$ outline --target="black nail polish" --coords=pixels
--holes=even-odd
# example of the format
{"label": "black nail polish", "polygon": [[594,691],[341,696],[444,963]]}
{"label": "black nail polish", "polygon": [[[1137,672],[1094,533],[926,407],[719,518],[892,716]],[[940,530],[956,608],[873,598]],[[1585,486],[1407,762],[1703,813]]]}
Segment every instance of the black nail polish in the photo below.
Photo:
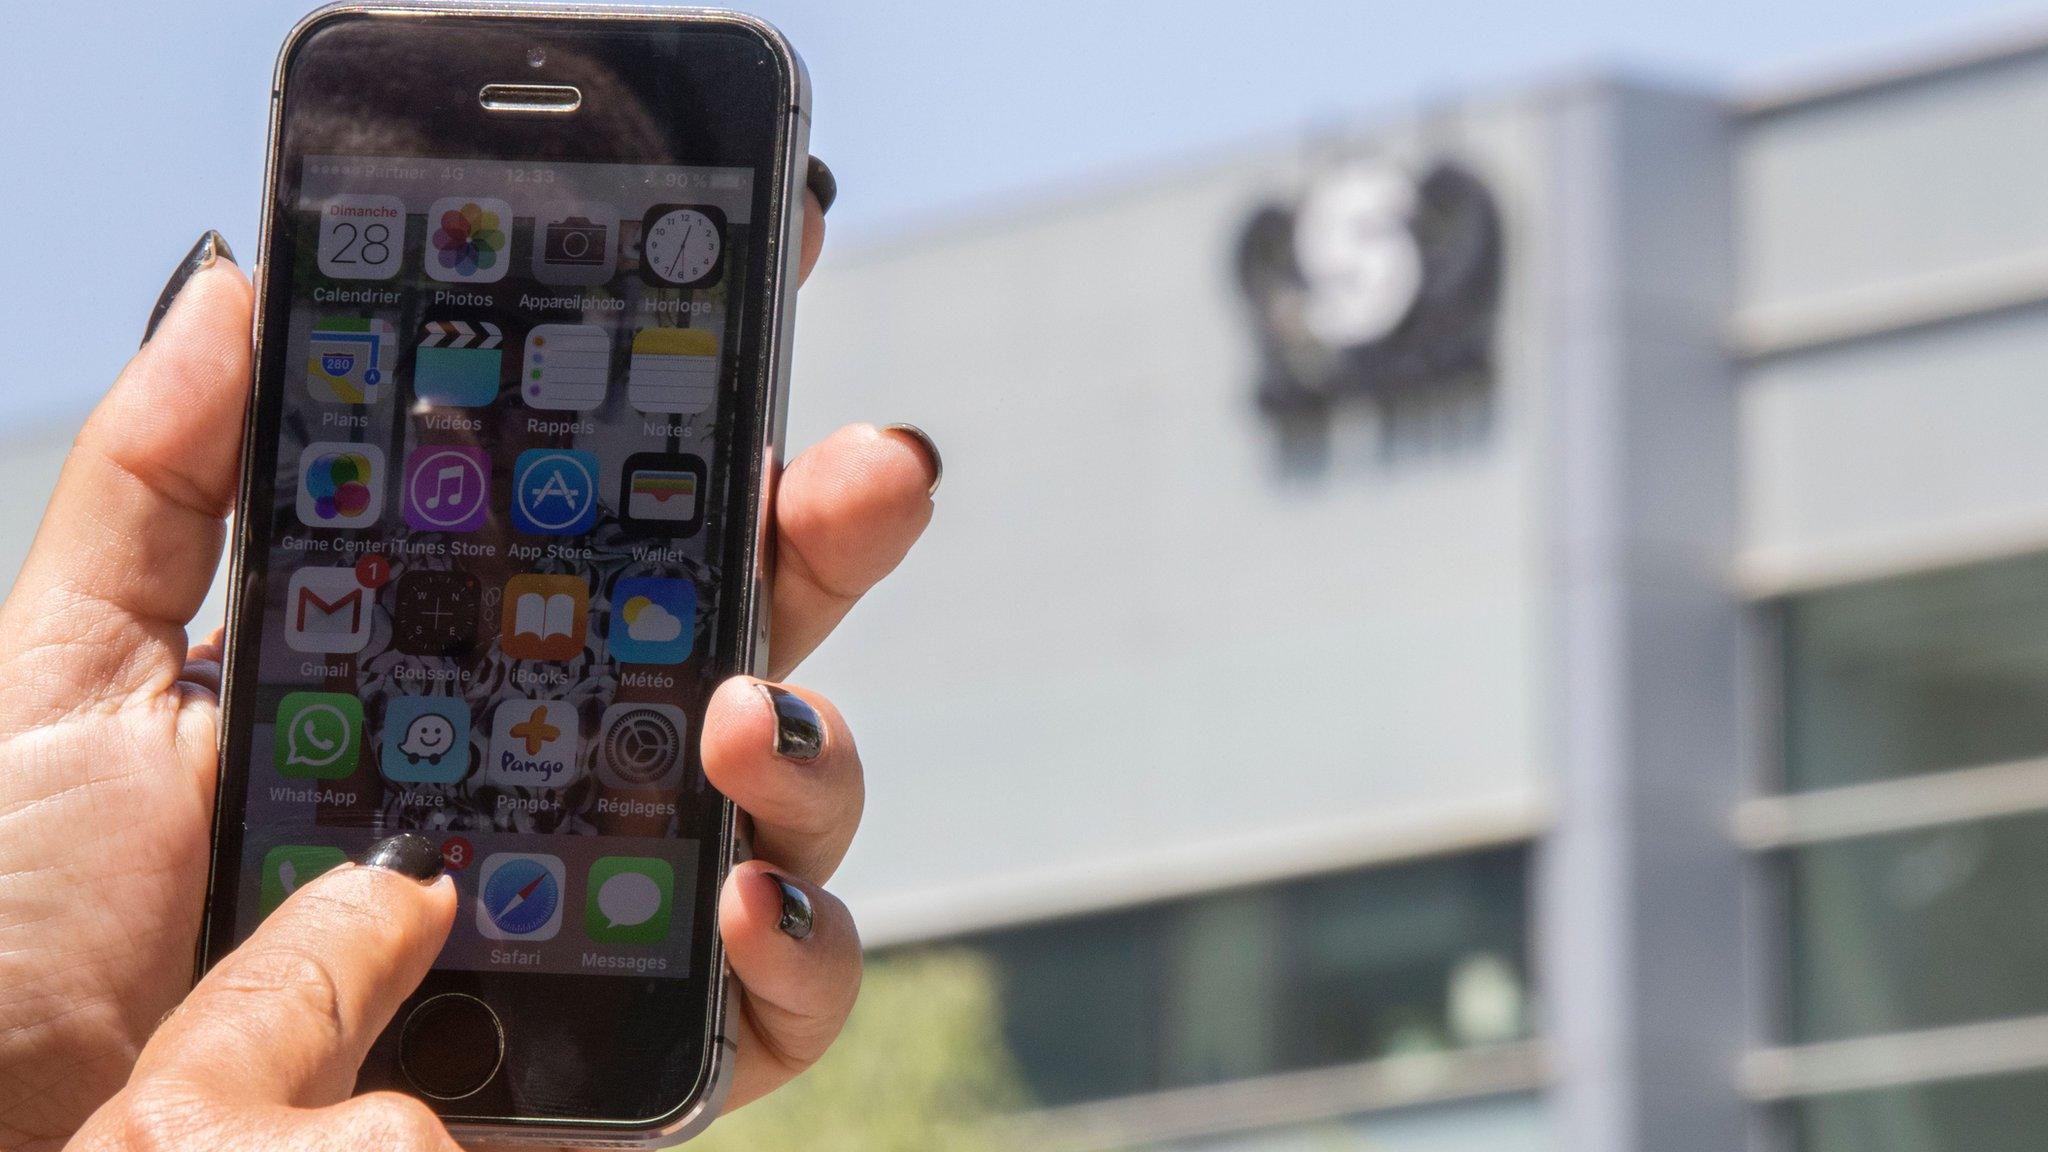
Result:
{"label": "black nail polish", "polygon": [[943,478],[943,458],[936,444],[927,432],[915,425],[901,422],[885,425],[882,431],[901,433],[912,439],[928,458],[933,474],[927,493],[929,498],[936,495]]}
{"label": "black nail polish", "polygon": [[210,266],[218,259],[225,259],[232,263],[235,259],[224,237],[216,231],[208,229],[181,261],[165,285],[150,314],[142,341],[145,345],[170,309],[177,295],[192,276]]}
{"label": "black nail polish", "polygon": [[416,832],[403,832],[378,842],[365,853],[360,861],[363,866],[383,869],[407,876],[423,883],[432,883],[442,874],[443,862],[440,847],[431,839]]}
{"label": "black nail polish", "polygon": [[809,157],[805,183],[807,188],[819,201],[821,213],[828,212],[838,194],[836,178],[828,166],[818,156]]}
{"label": "black nail polish", "polygon": [[817,759],[823,751],[825,735],[821,718],[816,710],[800,696],[775,686],[763,684],[762,688],[776,715],[775,754],[787,760],[806,762]]}
{"label": "black nail polish", "polygon": [[778,930],[795,940],[801,941],[810,937],[814,927],[813,908],[809,897],[801,888],[784,878],[773,873],[767,873],[768,878],[776,884],[781,896],[782,910],[777,926]]}

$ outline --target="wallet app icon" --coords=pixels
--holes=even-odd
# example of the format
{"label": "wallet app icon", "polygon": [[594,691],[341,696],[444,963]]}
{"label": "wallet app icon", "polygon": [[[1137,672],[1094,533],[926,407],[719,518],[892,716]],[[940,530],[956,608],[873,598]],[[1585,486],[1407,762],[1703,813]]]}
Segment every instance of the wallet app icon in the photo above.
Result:
{"label": "wallet app icon", "polygon": [[694,535],[703,525],[708,467],[703,457],[680,453],[647,452],[630,455],[623,468],[620,490],[621,518],[624,527],[640,533],[665,535],[679,538]]}

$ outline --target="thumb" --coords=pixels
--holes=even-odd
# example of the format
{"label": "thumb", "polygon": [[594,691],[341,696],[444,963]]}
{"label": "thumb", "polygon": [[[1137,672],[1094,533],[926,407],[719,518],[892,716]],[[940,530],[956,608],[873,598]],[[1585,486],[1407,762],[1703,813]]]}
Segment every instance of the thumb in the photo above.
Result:
{"label": "thumb", "polygon": [[318,1107],[347,1099],[368,1048],[430,968],[451,928],[456,909],[455,884],[441,873],[439,849],[430,838],[403,832],[372,847],[361,865],[340,867],[306,884],[267,918],[250,939],[215,966],[160,1028],[139,1057],[133,1079],[185,1084],[225,1101]]}

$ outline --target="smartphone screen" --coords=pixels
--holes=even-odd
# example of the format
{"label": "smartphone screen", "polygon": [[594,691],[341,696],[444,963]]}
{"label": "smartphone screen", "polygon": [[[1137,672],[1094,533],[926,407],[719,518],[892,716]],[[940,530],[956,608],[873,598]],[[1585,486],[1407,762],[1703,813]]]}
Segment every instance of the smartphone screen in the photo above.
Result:
{"label": "smartphone screen", "polygon": [[[772,273],[784,264],[787,199],[778,177],[789,112],[773,54],[751,37],[648,23],[347,20],[306,37],[287,66],[266,258],[259,378],[242,512],[221,831],[209,927],[210,955],[234,946],[300,885],[399,829],[435,838],[461,895],[460,917],[421,996],[456,990],[488,1003],[503,1024],[504,1074],[444,1110],[490,1117],[645,1119],[684,1100],[705,1059],[717,954],[711,910],[731,827],[726,804],[705,782],[696,750],[706,699],[722,679],[749,668],[762,466],[775,413]],[[575,114],[496,116],[477,101],[480,85],[505,78],[573,84],[587,104]],[[363,1073],[366,1084],[407,1085],[387,1042]],[[370,100],[346,80],[374,72],[391,91]]]}

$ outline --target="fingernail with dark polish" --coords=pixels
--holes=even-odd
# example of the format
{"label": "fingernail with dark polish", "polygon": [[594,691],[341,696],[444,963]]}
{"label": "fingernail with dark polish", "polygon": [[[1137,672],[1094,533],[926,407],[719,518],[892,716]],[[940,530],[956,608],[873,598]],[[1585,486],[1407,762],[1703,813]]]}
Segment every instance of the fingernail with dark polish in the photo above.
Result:
{"label": "fingernail with dark polish", "polygon": [[416,832],[403,832],[378,842],[369,849],[360,860],[363,866],[383,869],[404,875],[423,883],[430,883],[438,879],[444,867],[440,847],[431,839]]}
{"label": "fingernail with dark polish", "polygon": [[807,188],[819,201],[821,213],[828,212],[836,199],[838,192],[836,178],[826,163],[816,156],[809,157],[805,183]]}
{"label": "fingernail with dark polish", "polygon": [[781,897],[782,909],[777,925],[778,930],[795,940],[801,941],[810,937],[814,927],[813,909],[810,899],[803,889],[775,873],[765,873],[778,889]]}
{"label": "fingernail with dark polish", "polygon": [[207,230],[179,264],[167,282],[153,308],[147,323],[142,343],[146,344],[170,309],[177,295],[192,276],[210,266],[217,260],[224,259],[232,263],[234,257],[225,239],[217,231]]}
{"label": "fingernail with dark polish", "polygon": [[784,759],[801,762],[813,761],[820,756],[824,747],[825,735],[821,718],[816,710],[800,696],[775,686],[763,684],[762,689],[776,715],[775,754]]}
{"label": "fingernail with dark polish", "polygon": [[930,435],[916,425],[905,423],[894,423],[884,426],[883,431],[900,433],[913,440],[926,456],[932,469],[933,477],[928,487],[928,497],[935,496],[943,478],[943,461],[940,451]]}

